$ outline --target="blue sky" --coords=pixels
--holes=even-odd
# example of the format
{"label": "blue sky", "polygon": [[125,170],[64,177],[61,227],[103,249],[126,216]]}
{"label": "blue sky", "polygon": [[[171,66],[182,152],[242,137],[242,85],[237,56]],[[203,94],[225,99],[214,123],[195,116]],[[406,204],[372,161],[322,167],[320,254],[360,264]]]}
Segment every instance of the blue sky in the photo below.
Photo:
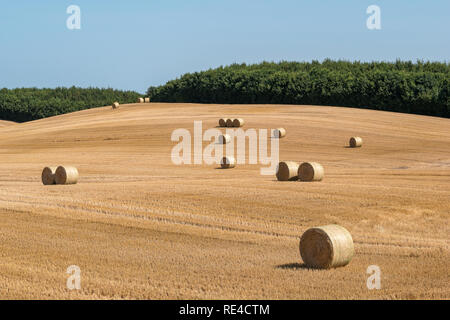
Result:
{"label": "blue sky", "polygon": [[[255,63],[263,61],[300,61],[321,60],[325,58],[368,61],[401,59],[412,60],[450,61],[450,0],[421,1],[413,0],[315,0],[148,0],[120,1],[94,0],[4,1],[0,2],[0,86],[9,88],[22,87],[92,86],[134,90],[145,92],[148,87],[162,84],[185,73],[203,70],[237,62]],[[366,26],[366,8],[373,4],[381,8],[381,30],[368,30]],[[71,4],[81,7],[81,30],[70,30],[66,28],[67,8]]]}

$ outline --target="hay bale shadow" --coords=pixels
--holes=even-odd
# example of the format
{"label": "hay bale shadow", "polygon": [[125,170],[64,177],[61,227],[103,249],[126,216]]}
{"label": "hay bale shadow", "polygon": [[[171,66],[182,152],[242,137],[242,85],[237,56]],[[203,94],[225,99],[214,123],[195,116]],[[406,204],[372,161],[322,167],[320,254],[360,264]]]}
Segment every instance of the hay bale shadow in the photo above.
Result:
{"label": "hay bale shadow", "polygon": [[307,264],[301,263],[287,263],[289,264],[284,264],[278,265],[274,268],[279,269],[297,270],[300,269],[313,269],[309,267],[305,265]]}

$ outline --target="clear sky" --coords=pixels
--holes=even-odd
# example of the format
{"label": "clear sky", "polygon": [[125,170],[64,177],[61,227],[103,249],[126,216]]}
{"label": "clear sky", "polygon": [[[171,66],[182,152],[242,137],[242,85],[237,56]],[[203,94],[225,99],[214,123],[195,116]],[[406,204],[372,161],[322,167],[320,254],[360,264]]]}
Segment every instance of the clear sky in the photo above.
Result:
{"label": "clear sky", "polygon": [[[0,86],[9,88],[22,87],[93,86],[136,90],[143,93],[150,86],[160,85],[185,73],[203,70],[237,62],[254,63],[264,61],[300,61],[321,60],[325,58],[368,61],[401,59],[412,60],[450,61],[450,0],[341,0],[159,0],[131,0],[127,1],[87,0],[16,0],[12,1],[0,0]],[[381,30],[369,30],[366,25],[368,6],[375,4],[381,8]],[[68,5],[78,5],[81,10],[81,30],[69,30],[65,23],[70,15],[66,13]]]}

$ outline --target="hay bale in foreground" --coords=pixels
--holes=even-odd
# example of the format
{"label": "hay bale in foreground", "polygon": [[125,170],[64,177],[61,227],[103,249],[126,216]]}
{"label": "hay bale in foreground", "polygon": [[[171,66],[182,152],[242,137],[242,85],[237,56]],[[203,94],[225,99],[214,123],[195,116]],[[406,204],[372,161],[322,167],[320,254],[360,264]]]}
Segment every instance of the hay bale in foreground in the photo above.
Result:
{"label": "hay bale in foreground", "polygon": [[78,171],[75,167],[69,166],[60,166],[56,169],[55,176],[55,180],[56,184],[65,185],[72,184],[76,184],[78,180],[79,175]]}
{"label": "hay bale in foreground", "polygon": [[351,234],[344,227],[337,225],[328,225],[308,229],[302,236],[299,244],[300,254],[304,262],[308,267],[315,268],[326,269],[339,267],[347,265],[352,260],[354,253],[354,244]]}
{"label": "hay bale in foreground", "polygon": [[233,120],[231,119],[227,119],[226,122],[226,126],[229,127],[233,127]]}
{"label": "hay bale in foreground", "polygon": [[236,118],[238,119],[234,119],[233,122],[233,127],[243,127],[245,123],[245,121],[241,118]]}
{"label": "hay bale in foreground", "polygon": [[283,161],[285,162],[280,162],[277,167],[277,169],[276,176],[279,181],[291,181],[298,180],[298,175],[299,163],[291,161]]}
{"label": "hay bale in foreground", "polygon": [[57,167],[45,167],[42,172],[41,177],[41,178],[43,185],[52,185],[56,184],[55,179],[55,174]]}
{"label": "hay bale in foreground", "polygon": [[299,166],[298,171],[298,176],[299,180],[304,181],[320,181],[323,179],[324,175],[324,168],[319,163],[313,162],[304,162]]}
{"label": "hay bale in foreground", "polygon": [[119,108],[119,103],[118,102],[114,102],[112,105],[112,109],[116,109]]}
{"label": "hay bale in foreground", "polygon": [[227,125],[227,120],[229,120],[225,118],[221,118],[220,120],[219,118],[219,126],[222,127],[226,127]]}
{"label": "hay bale in foreground", "polygon": [[139,99],[138,97],[137,103],[144,103],[144,98],[140,97]]}
{"label": "hay bale in foreground", "polygon": [[278,128],[274,130],[274,137],[277,138],[282,138],[286,136],[286,130],[283,128]]}
{"label": "hay bale in foreground", "polygon": [[147,97],[145,98],[144,99],[145,104],[146,103],[150,103],[150,99],[151,98]]}
{"label": "hay bale in foreground", "polygon": [[222,135],[220,135],[219,138],[219,143],[222,144],[226,144],[231,142],[231,138],[230,135],[226,134]]}
{"label": "hay bale in foreground", "polygon": [[349,141],[349,144],[351,148],[361,147],[363,142],[362,138],[358,137],[351,137]]}
{"label": "hay bale in foreground", "polygon": [[227,156],[222,158],[220,164],[221,164],[221,168],[226,169],[230,168],[234,168],[236,163],[235,158],[231,156]]}

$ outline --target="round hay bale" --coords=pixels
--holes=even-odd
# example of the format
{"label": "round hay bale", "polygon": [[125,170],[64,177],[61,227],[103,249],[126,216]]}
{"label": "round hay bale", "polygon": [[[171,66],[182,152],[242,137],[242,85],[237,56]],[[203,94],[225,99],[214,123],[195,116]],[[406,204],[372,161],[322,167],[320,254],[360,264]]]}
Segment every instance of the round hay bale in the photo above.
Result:
{"label": "round hay bale", "polygon": [[277,176],[278,181],[293,181],[298,179],[298,173],[299,163],[291,161],[283,161],[285,162],[280,162],[277,167],[276,178]]}
{"label": "round hay bale", "polygon": [[140,97],[139,99],[138,97],[137,103],[144,103],[144,98]]}
{"label": "round hay bale", "polygon": [[358,137],[351,137],[349,141],[349,144],[351,148],[361,147],[363,142],[362,138]]}
{"label": "round hay bale", "polygon": [[241,118],[236,118],[238,119],[234,119],[233,122],[233,127],[243,127],[245,123],[245,121]]}
{"label": "round hay bale", "polygon": [[308,267],[315,268],[326,269],[339,267],[347,265],[352,260],[354,253],[354,245],[352,237],[348,230],[341,226],[337,225],[328,225],[308,229],[302,236],[299,244],[300,254],[304,262]]}
{"label": "round hay bale", "polygon": [[305,162],[300,165],[298,169],[298,176],[299,180],[304,181],[320,181],[323,179],[324,175],[324,168],[319,163],[313,162]]}
{"label": "round hay bale", "polygon": [[219,143],[222,144],[226,144],[231,142],[231,138],[230,135],[226,134],[222,135],[220,135],[219,138]]}
{"label": "round hay bale", "polygon": [[282,138],[286,136],[286,130],[283,128],[278,128],[274,130],[274,137],[277,138]]}
{"label": "round hay bale", "polygon": [[221,168],[226,169],[230,168],[234,168],[236,163],[235,158],[231,156],[227,156],[222,158],[220,164],[221,164]]}
{"label": "round hay bale", "polygon": [[115,109],[119,108],[119,103],[118,102],[114,102],[112,105],[112,108]]}
{"label": "round hay bale", "polygon": [[226,126],[229,127],[233,127],[233,120],[231,119],[227,119],[226,122]]}
{"label": "round hay bale", "polygon": [[146,103],[150,103],[150,99],[151,98],[147,97],[145,98],[144,99],[145,104]]}
{"label": "round hay bale", "polygon": [[55,180],[56,184],[65,185],[72,184],[76,184],[78,180],[79,175],[78,171],[75,167],[69,166],[60,166],[56,169],[55,176]]}
{"label": "round hay bale", "polygon": [[55,174],[57,167],[45,167],[42,172],[41,177],[41,178],[43,185],[52,185],[56,184],[55,179]]}
{"label": "round hay bale", "polygon": [[226,118],[223,118],[219,119],[219,126],[222,127],[226,127],[227,125],[227,120]]}

